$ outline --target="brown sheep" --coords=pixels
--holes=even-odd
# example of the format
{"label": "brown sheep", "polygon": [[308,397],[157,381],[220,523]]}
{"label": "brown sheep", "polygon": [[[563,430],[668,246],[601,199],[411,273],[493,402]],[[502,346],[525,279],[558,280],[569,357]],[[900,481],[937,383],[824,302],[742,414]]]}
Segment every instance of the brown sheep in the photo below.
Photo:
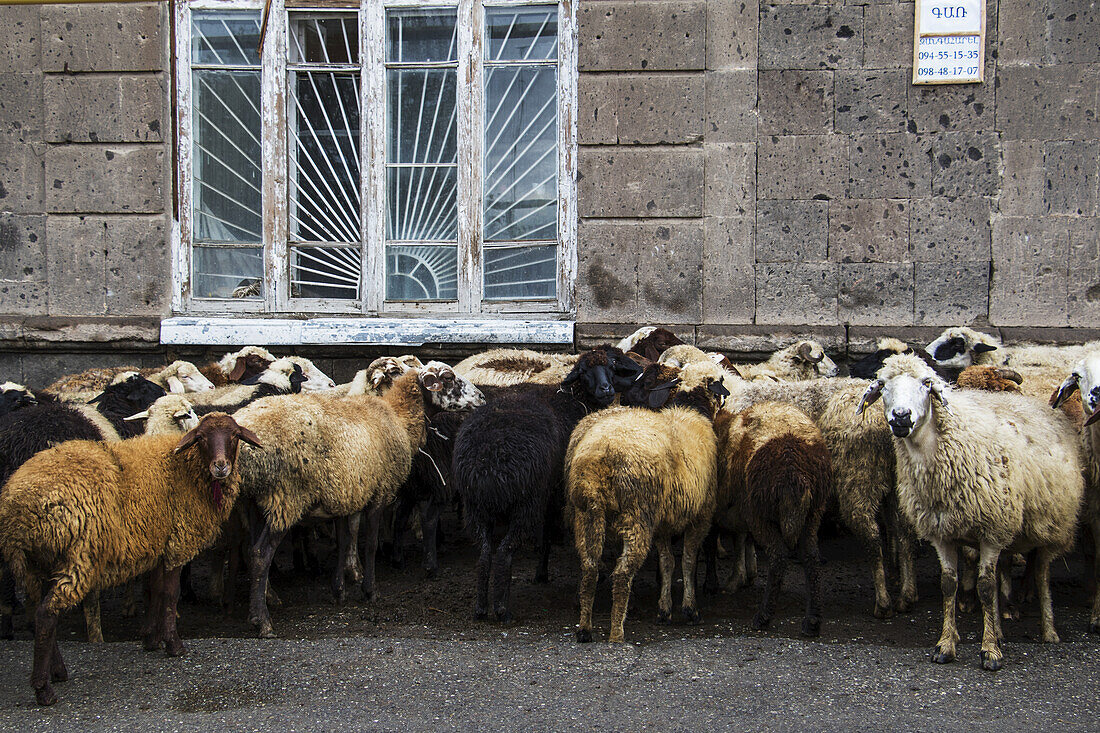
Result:
{"label": "brown sheep", "polygon": [[764,547],[769,559],[767,585],[760,608],[753,621],[753,627],[759,630],[767,627],[774,613],[777,595],[784,577],[788,555],[797,550],[806,576],[807,590],[806,609],[801,632],[807,636],[819,636],[821,597],[817,535],[827,501],[832,492],[832,475],[830,455],[820,430],[806,414],[789,403],[763,402],[735,414],[722,411],[714,421],[719,446],[718,469],[718,508],[714,522],[735,531],[746,525],[755,542]]}
{"label": "brown sheep", "polygon": [[212,413],[182,439],[174,435],[143,436],[116,443],[70,441],[32,456],[12,476],[0,501],[0,551],[36,606],[34,660],[31,682],[39,705],[50,705],[58,700],[49,682],[67,680],[68,674],[56,642],[58,614],[76,605],[91,591],[122,583],[151,570],[151,599],[143,629],[145,648],[154,650],[163,642],[170,657],[185,653],[175,625],[180,568],[215,540],[238,495],[241,482],[235,468],[239,440],[260,446],[256,436],[223,413]]}

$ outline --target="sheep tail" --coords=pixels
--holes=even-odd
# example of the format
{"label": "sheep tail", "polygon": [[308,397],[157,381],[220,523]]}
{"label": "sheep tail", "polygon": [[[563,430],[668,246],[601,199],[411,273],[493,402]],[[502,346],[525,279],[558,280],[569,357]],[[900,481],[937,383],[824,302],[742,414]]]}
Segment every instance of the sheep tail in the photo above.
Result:
{"label": "sheep tail", "polygon": [[814,447],[796,436],[787,434],[769,440],[760,447],[749,461],[746,471],[746,481],[751,510],[758,517],[773,517],[787,546],[792,549],[796,547],[818,491],[819,482],[824,477],[817,475],[820,471]]}

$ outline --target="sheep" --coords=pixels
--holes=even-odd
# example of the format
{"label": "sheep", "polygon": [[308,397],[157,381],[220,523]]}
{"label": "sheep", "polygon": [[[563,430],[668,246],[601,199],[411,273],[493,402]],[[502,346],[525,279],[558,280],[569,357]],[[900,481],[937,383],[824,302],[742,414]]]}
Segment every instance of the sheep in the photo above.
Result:
{"label": "sheep", "polygon": [[189,401],[199,415],[216,410],[233,414],[242,407],[264,397],[286,394],[295,394],[302,391],[308,381],[301,366],[292,358],[284,357],[271,362],[263,371],[248,378],[239,384],[230,384],[211,391],[189,396]]}
{"label": "sheep", "polygon": [[261,372],[277,358],[267,350],[257,346],[246,346],[237,351],[228,353],[216,362],[211,362],[199,369],[216,387],[222,387],[230,383],[239,382]]}
{"label": "sheep", "polygon": [[365,510],[367,518],[367,537],[362,589],[367,600],[374,596],[374,565],[380,510],[392,502],[397,490],[408,476],[413,457],[424,443],[427,419],[438,410],[467,409],[481,403],[481,394],[465,380],[454,379],[448,384],[439,375],[450,367],[433,361],[398,378],[386,395],[342,397],[317,393],[268,397],[243,408],[233,415],[240,424],[253,430],[268,447],[243,453],[240,464],[243,491],[254,503],[249,520],[254,536],[250,559],[251,582],[250,619],[264,639],[275,635],[265,598],[271,559],[288,530],[308,515],[337,519],[338,564],[332,582],[333,597],[341,603],[346,595],[344,581],[348,546],[351,541],[348,517]]}
{"label": "sheep", "polygon": [[1064,415],[1037,410],[1033,400],[1015,394],[954,390],[919,358],[903,355],[889,357],[861,401],[858,412],[882,397],[883,411],[892,433],[897,455],[897,493],[901,510],[920,537],[934,545],[940,560],[944,610],[943,631],[931,658],[936,663],[953,662],[959,637],[955,622],[958,552],[959,545],[977,546],[980,552],[978,586],[984,617],[981,668],[995,671],[1003,665],[996,573],[1001,553],[1037,551],[1035,573],[1040,600],[1042,640],[1051,644],[1059,640],[1054,626],[1049,583],[1049,562],[1071,548],[1084,486],[1078,440],[1072,425]]}
{"label": "sheep", "polygon": [[50,681],[67,681],[68,673],[56,642],[58,614],[75,605],[91,591],[120,583],[153,570],[152,596],[143,630],[145,649],[155,649],[163,643],[169,656],[180,656],[185,650],[176,627],[179,568],[214,540],[237,498],[240,482],[234,468],[239,440],[259,446],[258,438],[222,412],[206,416],[187,436],[143,436],[115,443],[71,441],[33,456],[14,473],[0,498],[0,552],[36,607],[32,683],[38,705],[52,705],[58,700]]}
{"label": "sheep", "polygon": [[1095,351],[1079,361],[1050,400],[1051,406],[1057,408],[1066,404],[1070,396],[1079,391],[1083,410],[1088,417],[1084,422],[1081,435],[1085,464],[1086,488],[1083,518],[1089,525],[1094,543],[1093,590],[1090,615],[1089,632],[1100,634],[1100,426],[1095,424],[1100,414],[1100,351]]}
{"label": "sheep", "polygon": [[0,385],[0,417],[23,407],[36,405],[42,402],[54,401],[54,396],[41,392],[36,392],[23,385],[9,381]]}
{"label": "sheep", "polygon": [[[726,407],[735,413],[765,401],[790,402],[811,417],[821,430],[832,459],[834,494],[840,519],[862,542],[873,559],[872,579],[875,591],[874,617],[889,618],[896,612],[908,612],[918,598],[910,534],[896,506],[894,446],[885,419],[876,411],[855,413],[868,384],[865,380],[830,378],[786,383],[754,382],[734,391]],[[896,546],[900,590],[895,602],[886,584],[885,549],[892,542]],[[739,580],[746,575],[739,565],[734,579]]]}
{"label": "sheep", "polygon": [[65,401],[82,402],[109,386],[126,380],[135,374],[139,374],[171,393],[180,393],[201,392],[214,389],[214,385],[190,362],[179,360],[159,369],[140,370],[130,367],[87,370],[79,374],[66,376],[46,387],[43,391]]}
{"label": "sheep", "polygon": [[[699,392],[709,415],[691,407],[674,404],[659,411],[638,407],[620,406],[589,415],[579,422],[570,438],[565,459],[565,494],[573,520],[574,538],[582,569],[579,593],[581,610],[576,636],[579,643],[592,642],[592,608],[608,522],[613,533],[621,539],[623,550],[611,575],[613,601],[609,642],[624,642],[624,624],[632,582],[654,543],[658,548],[661,583],[658,622],[669,623],[672,611],[671,587],[675,561],[670,541],[683,534],[682,571],[684,590],[681,612],[689,623],[699,623],[694,583],[697,554],[709,531],[716,504],[717,445],[712,422],[717,396],[711,389],[722,389],[719,376],[704,384],[684,384],[679,392]],[[697,404],[690,396],[686,402]]]}
{"label": "sheep", "polygon": [[1053,367],[1068,370],[1094,350],[1100,349],[1100,341],[1094,341],[1083,344],[1058,346],[1031,344],[1021,344],[1007,348],[996,337],[965,327],[948,328],[925,348],[939,364],[961,368],[975,364],[990,364],[996,366],[1008,366],[1018,370],[1030,367]]}
{"label": "sheep", "polygon": [[741,370],[745,367],[739,368],[733,364],[722,354],[711,352],[705,352],[691,345],[683,344],[669,347],[659,355],[657,362],[679,368],[692,363],[712,363],[717,365],[733,376],[722,379],[730,387],[733,383],[729,381],[731,377],[740,380],[746,379],[746,374]]}
{"label": "sheep", "polygon": [[640,328],[630,335],[621,340],[616,346],[625,353],[633,352],[643,356],[651,361],[657,361],[664,351],[671,347],[684,344],[684,342],[666,328],[648,326]]}
{"label": "sheep", "polygon": [[577,359],[577,355],[561,354],[546,354],[527,349],[492,349],[467,358],[455,365],[454,372],[478,386],[508,386],[518,384],[557,384],[569,373]]}
{"label": "sheep", "polygon": [[[548,571],[549,540],[548,521],[559,515],[563,463],[570,432],[583,416],[606,406],[640,374],[641,368],[615,347],[600,347],[584,354],[559,386],[537,385],[500,394],[472,413],[459,430],[454,445],[453,476],[464,508],[468,527],[479,547],[478,576],[474,613],[477,620],[488,618],[491,575],[495,618],[506,623],[511,620],[510,597],[512,556],[524,538],[541,538],[541,553],[535,581],[545,581]],[[503,537],[493,552],[493,529],[499,521],[507,526]]]}
{"label": "sheep", "polygon": [[736,528],[746,525],[756,543],[764,546],[769,559],[766,591],[752,625],[758,630],[766,628],[774,614],[776,598],[784,577],[788,555],[797,550],[806,576],[807,591],[806,610],[802,625],[802,635],[815,637],[820,633],[821,597],[817,535],[826,504],[832,492],[832,475],[830,454],[820,430],[806,414],[789,403],[762,402],[735,414],[723,410],[714,421],[718,444],[718,508],[714,520],[716,524]]}
{"label": "sheep", "polygon": [[351,382],[346,385],[340,385],[335,389],[346,395],[352,396],[368,394],[381,395],[391,387],[395,379],[411,369],[420,369],[424,364],[416,357],[411,354],[399,357],[380,357],[371,362],[366,369],[358,371]]}
{"label": "sheep", "polygon": [[768,379],[776,381],[792,381],[836,376],[839,367],[828,356],[820,344],[812,340],[800,340],[775,352],[766,362],[741,368],[746,379],[753,380]]}

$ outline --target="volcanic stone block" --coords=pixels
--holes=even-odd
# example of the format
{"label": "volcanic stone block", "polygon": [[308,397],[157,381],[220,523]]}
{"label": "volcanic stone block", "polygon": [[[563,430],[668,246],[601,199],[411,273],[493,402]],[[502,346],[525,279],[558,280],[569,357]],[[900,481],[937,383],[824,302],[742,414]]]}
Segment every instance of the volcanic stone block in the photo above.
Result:
{"label": "volcanic stone block", "polygon": [[833,71],[773,70],[762,69],[759,73],[759,130],[761,134],[779,134],[783,135],[828,133],[832,131],[834,115]]}
{"label": "volcanic stone block", "polygon": [[759,0],[709,0],[707,4],[706,35],[706,68],[711,70],[750,69],[755,70],[758,45]]}
{"label": "volcanic stone block", "polygon": [[709,142],[742,142],[755,141],[757,132],[757,99],[758,95],[757,74],[755,70],[708,71],[705,76],[705,108],[704,141]]}
{"label": "volcanic stone block", "polygon": [[705,102],[703,74],[631,75],[620,75],[614,84],[616,100],[617,142],[625,144],[681,144],[701,141],[703,135]]}
{"label": "volcanic stone block", "polygon": [[106,263],[106,304],[108,313],[118,315],[166,315],[169,309],[171,294],[171,260],[168,248],[167,226],[164,215],[151,216],[120,216],[106,218],[105,240],[107,252]]}
{"label": "volcanic stone block", "polygon": [[0,210],[18,213],[42,214],[44,197],[43,186],[45,144],[39,143],[7,142],[0,139]]}
{"label": "volcanic stone block", "polygon": [[837,271],[835,263],[811,262],[798,263],[761,263],[757,268],[756,301],[756,320],[757,324],[837,325]]}
{"label": "volcanic stone block", "polygon": [[122,76],[48,75],[45,80],[46,139],[50,142],[159,142],[163,139],[164,120],[168,117],[167,79],[162,75],[143,74]]}
{"label": "volcanic stone block", "polygon": [[989,273],[990,265],[988,261],[954,262],[914,263],[914,321],[916,325],[937,326],[966,325],[984,321],[988,318],[989,286]]}
{"label": "volcanic stone block", "polygon": [[758,200],[756,206],[756,259],[760,262],[789,262],[822,261],[827,260],[828,234],[828,224],[827,203],[823,201],[801,200]]}
{"label": "volcanic stone block", "polygon": [[703,226],[701,221],[647,222],[639,225],[638,294],[638,310],[642,323],[699,323],[702,319]]}
{"label": "volcanic stone block", "polygon": [[759,44],[759,69],[816,69],[859,68],[863,61],[863,6],[785,5],[763,5],[760,9]]}
{"label": "volcanic stone block", "polygon": [[154,213],[164,211],[164,187],[168,179],[165,164],[167,151],[163,145],[123,146],[67,145],[50,148],[46,154],[46,205],[49,212]]}
{"label": "volcanic stone block", "polygon": [[641,149],[581,148],[579,159],[579,199],[581,216],[594,217],[696,217],[702,214],[704,159],[701,149]]}
{"label": "volcanic stone block", "polygon": [[588,221],[582,219],[579,226],[579,268],[577,284],[578,321],[618,323],[637,323],[638,251],[641,227],[637,222],[617,222]]}
{"label": "volcanic stone block", "polygon": [[39,13],[39,5],[6,5],[0,7],[0,68],[7,72],[25,72],[40,71],[41,63],[41,35]]}
{"label": "volcanic stone block", "polygon": [[912,260],[917,261],[959,262],[991,259],[991,209],[990,200],[985,198],[935,198],[912,201],[910,236]]}
{"label": "volcanic stone block", "polygon": [[702,263],[703,291],[703,323],[752,323],[755,309],[755,269],[753,240],[754,234],[754,223],[751,217],[709,217],[704,219],[704,247]]}
{"label": "volcanic stone block", "polygon": [[840,263],[838,267],[838,316],[841,323],[855,325],[905,326],[913,323],[914,279],[912,263]]}
{"label": "volcanic stone block", "polygon": [[994,124],[994,99],[995,85],[991,83],[973,84],[915,85],[909,87],[909,114],[918,133],[990,130]]}
{"label": "volcanic stone block", "polygon": [[1029,219],[1002,217],[994,221],[992,246],[993,256],[993,277],[989,297],[991,322],[1005,326],[1067,326],[1069,235],[1063,222],[1044,218]]}
{"label": "volcanic stone block", "polygon": [[849,195],[854,198],[872,198],[885,197],[892,198],[927,197],[931,192],[931,174],[929,158],[931,143],[927,138],[899,133],[873,135],[853,135],[851,139],[851,153]]}
{"label": "volcanic stone block", "polygon": [[5,141],[13,144],[39,142],[43,140],[42,122],[43,114],[43,97],[42,93],[43,75],[37,72],[11,72],[0,74],[0,141]]}
{"label": "volcanic stone block", "polygon": [[863,133],[880,132],[905,132],[907,123],[907,72],[899,70],[845,70],[835,72],[836,116],[835,124],[838,131]]}
{"label": "volcanic stone block", "polygon": [[3,212],[0,216],[0,279],[7,281],[46,281],[46,252],[45,215],[19,215]]}
{"label": "volcanic stone block", "polygon": [[1044,169],[1044,143],[1037,141],[1003,141],[1002,146],[1003,174],[1001,182],[1002,188],[999,204],[1000,213],[1009,216],[1032,216],[1044,210],[1045,205],[1044,201],[1046,173]]}
{"label": "volcanic stone block", "polygon": [[617,140],[617,77],[612,75],[590,74],[580,74],[578,80],[578,141],[581,145],[604,144],[615,144]]}
{"label": "volcanic stone block", "polygon": [[1045,211],[1049,214],[1083,215],[1087,216],[1097,214],[1098,187],[1100,152],[1100,142],[1089,140],[1085,141],[1071,141],[1049,142],[1044,144],[1044,168],[1046,176],[1044,189]]}
{"label": "volcanic stone block", "polygon": [[1000,151],[1000,142],[996,133],[947,133],[935,137],[933,147],[934,159],[932,167],[933,182],[933,195],[953,197],[957,196],[994,195],[999,191]]}
{"label": "volcanic stone block", "polygon": [[895,4],[869,4],[864,9],[865,44],[863,66],[868,69],[910,69],[912,64],[912,46],[914,34],[914,3],[903,2]]}
{"label": "volcanic stone block", "polygon": [[1082,217],[1071,222],[1069,228],[1069,274],[1067,307],[1068,313],[1069,326],[1094,327],[1100,323],[1100,217]]}
{"label": "volcanic stone block", "polygon": [[41,12],[43,70],[77,72],[133,71],[165,71],[167,61],[167,3],[119,3],[115,4],[43,6]]}
{"label": "volcanic stone block", "polygon": [[642,0],[635,2],[593,2],[581,4],[578,10],[579,66],[580,71],[645,70],[702,70],[705,64],[706,18],[706,2],[671,2]]}
{"label": "volcanic stone block", "polygon": [[832,201],[829,206],[829,260],[842,263],[863,262],[900,262],[908,259],[909,247],[909,202],[902,199],[860,199]]}
{"label": "volcanic stone block", "polygon": [[105,264],[107,255],[106,222],[102,217],[82,216],[48,216],[46,225],[49,293],[48,304],[50,315],[101,315],[106,313],[106,293]]}
{"label": "volcanic stone block", "polygon": [[838,135],[806,135],[802,136],[773,136],[761,138],[758,149],[758,197],[772,199],[830,199],[843,197],[846,193],[849,164],[848,138]]}
{"label": "volcanic stone block", "polygon": [[1100,70],[1096,65],[1065,64],[1054,66],[1023,66],[1001,67],[997,69],[997,95],[996,128],[1003,133],[1004,139],[1094,139],[1100,137]]}
{"label": "volcanic stone block", "polygon": [[1100,20],[1095,6],[1087,6],[1076,0],[1049,0],[1048,12],[1049,50],[1051,62],[1055,64],[1077,63],[1082,64],[1100,64]]}
{"label": "volcanic stone block", "polygon": [[756,195],[756,145],[752,143],[722,144],[704,144],[705,165],[704,216],[752,216]]}
{"label": "volcanic stone block", "polygon": [[998,54],[997,60],[999,65],[1040,64],[1044,62],[1047,42],[1047,0],[1014,0],[1010,11],[999,17],[999,35],[997,40]]}

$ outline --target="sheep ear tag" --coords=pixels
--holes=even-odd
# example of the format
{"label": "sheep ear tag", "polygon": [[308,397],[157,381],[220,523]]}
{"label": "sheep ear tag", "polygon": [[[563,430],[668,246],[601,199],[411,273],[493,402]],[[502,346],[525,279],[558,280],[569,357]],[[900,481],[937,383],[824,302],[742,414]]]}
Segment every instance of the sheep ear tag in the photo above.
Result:
{"label": "sheep ear tag", "polygon": [[433,374],[426,374],[422,379],[423,386],[430,392],[438,392],[442,390],[443,384],[437,375]]}
{"label": "sheep ear tag", "polygon": [[861,399],[856,411],[856,415],[861,415],[867,407],[875,402],[881,397],[881,393],[885,383],[881,380],[875,380],[868,388]]}
{"label": "sheep ear tag", "polygon": [[1052,408],[1057,408],[1079,388],[1079,376],[1075,373],[1071,373],[1062,384],[1052,395],[1049,403]]}

